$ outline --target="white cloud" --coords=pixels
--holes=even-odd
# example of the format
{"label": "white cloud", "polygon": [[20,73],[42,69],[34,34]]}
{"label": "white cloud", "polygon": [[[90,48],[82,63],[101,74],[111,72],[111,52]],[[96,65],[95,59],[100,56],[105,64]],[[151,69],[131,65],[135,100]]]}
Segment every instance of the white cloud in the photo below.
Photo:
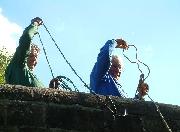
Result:
{"label": "white cloud", "polygon": [[17,46],[17,44],[19,40],[20,35],[21,35],[23,30],[22,27],[21,27],[15,23],[10,21],[9,21],[7,17],[3,16],[1,7],[0,9],[0,48],[1,50],[3,46],[4,47],[8,50],[9,53],[14,53],[15,50]]}

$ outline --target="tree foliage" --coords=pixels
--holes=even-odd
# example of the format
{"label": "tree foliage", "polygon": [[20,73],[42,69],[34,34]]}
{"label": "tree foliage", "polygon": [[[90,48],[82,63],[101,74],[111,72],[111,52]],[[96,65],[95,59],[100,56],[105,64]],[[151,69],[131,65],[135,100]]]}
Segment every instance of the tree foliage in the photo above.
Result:
{"label": "tree foliage", "polygon": [[12,55],[10,55],[7,51],[7,49],[3,47],[3,48],[0,49],[0,84],[2,84],[6,83],[5,80],[5,70],[10,61],[12,57]]}

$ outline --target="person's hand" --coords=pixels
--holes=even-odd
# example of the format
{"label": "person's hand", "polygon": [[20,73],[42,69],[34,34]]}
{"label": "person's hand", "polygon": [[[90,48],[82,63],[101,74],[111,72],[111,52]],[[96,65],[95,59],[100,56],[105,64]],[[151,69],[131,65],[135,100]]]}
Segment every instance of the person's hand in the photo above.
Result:
{"label": "person's hand", "polygon": [[54,78],[50,81],[49,86],[49,88],[53,88],[57,89],[60,84],[60,80],[58,78]]}
{"label": "person's hand", "polygon": [[142,83],[139,88],[139,94],[140,92],[141,96],[144,96],[148,94],[149,89],[149,85],[146,83]]}
{"label": "person's hand", "polygon": [[125,40],[121,39],[116,39],[117,44],[116,48],[121,48],[127,50],[129,48]]}
{"label": "person's hand", "polygon": [[31,23],[34,23],[38,25],[39,26],[43,24],[43,22],[41,18],[37,17],[33,18],[31,21]]}

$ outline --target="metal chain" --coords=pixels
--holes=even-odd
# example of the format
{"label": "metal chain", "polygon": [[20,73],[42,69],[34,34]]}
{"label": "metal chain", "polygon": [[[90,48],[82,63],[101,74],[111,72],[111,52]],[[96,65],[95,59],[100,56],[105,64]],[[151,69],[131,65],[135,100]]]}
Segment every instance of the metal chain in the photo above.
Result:
{"label": "metal chain", "polygon": [[[103,102],[101,98],[89,87],[77,73],[75,70],[68,61],[64,55],[55,41],[47,28],[43,22],[43,25],[50,36],[55,45],[58,49],[61,54],[66,62],[70,67],[75,74],[81,81],[84,85],[84,86],[90,90],[92,94],[96,96],[96,97],[99,101]],[[148,71],[148,76],[147,74],[146,78],[143,78],[143,82],[149,75],[150,74],[150,70],[148,66],[144,63],[139,60],[137,56],[137,49],[134,45],[130,45],[128,46],[133,46],[136,50],[136,59],[137,61],[135,62],[131,61],[123,52],[124,57],[128,59],[131,63],[136,63],[140,72],[141,72],[141,75],[144,75],[142,71],[139,66],[139,62],[140,63],[147,67],[149,72]],[[112,100],[110,96],[106,96],[106,99],[109,99],[114,108],[114,111],[109,107],[107,103],[104,103],[105,106],[110,110],[113,115],[114,119],[115,119],[117,113],[117,109],[115,104]],[[168,130],[170,131],[168,132],[172,132],[172,131],[168,125],[162,114],[159,109],[159,106],[152,100],[148,94],[147,94],[148,96],[155,105],[157,110],[160,115],[161,119],[162,117],[163,122]],[[46,59],[48,63],[49,67],[51,71],[52,77],[54,78],[53,72],[47,57],[46,51],[43,44],[39,33],[38,34],[40,39],[41,45],[42,43],[44,54],[45,52]],[[68,78],[65,77],[65,79],[71,82],[75,89],[76,90],[77,90],[75,86],[72,81]],[[60,78],[64,78],[64,77],[64,76],[57,76]],[[122,87],[121,84],[120,87]],[[124,53],[124,50],[123,51]]]}
{"label": "metal chain", "polygon": [[[61,54],[66,62],[70,67],[77,77],[83,82],[84,86],[88,88],[91,92],[92,94],[96,96],[96,97],[99,101],[103,102],[102,99],[98,96],[99,95],[95,93],[82,79],[77,73],[75,70],[68,61],[60,49],[56,42],[47,28],[43,22],[43,25],[50,36],[55,45],[58,49]],[[111,108],[107,106],[107,104],[104,105],[113,113],[115,113]],[[47,61],[48,60],[47,57],[46,52],[44,48],[44,45],[43,48]],[[40,40],[42,45],[43,45],[42,41],[40,37],[40,34],[39,36]],[[49,67],[51,67],[49,63],[49,60],[48,63]],[[113,102],[112,100],[111,102]],[[53,76],[53,73],[52,74]],[[116,110],[116,107],[115,108]]]}
{"label": "metal chain", "polygon": [[[138,68],[141,73],[138,86],[144,82],[149,76],[150,72],[150,68],[147,66],[149,65],[147,65],[138,59],[137,50],[137,48],[133,45],[128,45],[130,48],[131,46],[135,48],[136,52],[136,61],[131,61],[124,53],[124,49],[123,52],[123,56],[132,63],[136,63],[138,67]],[[155,106],[157,111],[159,114],[164,124],[168,130],[169,132],[173,132],[172,131],[166,121],[164,117],[160,111],[159,106],[153,101],[151,97],[147,94],[148,96]],[[144,75],[141,69],[140,68],[139,63],[140,63],[147,67],[148,71],[148,75],[144,78]],[[137,93],[137,90],[136,91]]]}
{"label": "metal chain", "polygon": [[[123,55],[130,63],[134,63],[137,64],[138,68],[138,69],[140,72],[141,73],[138,86],[135,93],[135,96],[137,92],[139,87],[143,82],[144,84],[144,82],[149,76],[150,72],[150,68],[148,66],[149,65],[147,65],[138,59],[138,53],[137,55],[138,51],[138,50],[136,46],[134,45],[128,45],[128,47],[134,47],[136,51],[136,56],[135,54],[136,61],[131,61],[124,53],[125,50],[123,50]],[[148,71],[148,75],[144,78],[144,74],[140,68],[140,67],[139,63],[143,64],[146,68],[147,67]]]}
{"label": "metal chain", "polygon": [[156,109],[160,116],[165,126],[169,132],[173,132],[172,131],[165,119],[160,110],[159,107],[149,95],[150,94],[147,94],[149,98],[153,103],[155,105]]}
{"label": "metal chain", "polygon": [[65,81],[61,80],[64,79],[71,83],[73,86],[75,90],[75,92],[79,92],[79,91],[75,85],[74,85],[73,81],[72,81],[68,78],[64,76],[57,76],[56,79],[57,77],[60,81],[61,82],[62,82],[61,86],[65,88],[70,90],[71,91],[73,90],[69,87],[68,86]]}
{"label": "metal chain", "polygon": [[139,82],[136,90],[135,95],[135,97],[137,93],[139,88],[142,86],[140,85],[144,83],[144,76],[143,72],[140,76]]}
{"label": "metal chain", "polygon": [[[79,91],[72,81],[68,78],[64,76],[59,76],[55,77],[62,81],[59,82],[61,82],[60,85],[63,89],[69,90],[72,91],[72,90],[67,84],[64,80],[61,79],[64,79],[71,83],[73,86],[76,92],[80,92]],[[39,39],[43,48],[44,53],[46,58],[46,60],[50,69],[51,74],[54,80],[54,77],[55,79],[53,72],[53,71],[50,64],[49,60],[47,56],[47,52],[46,51],[43,43],[41,37],[39,33],[38,32]]]}
{"label": "metal chain", "polygon": [[86,81],[83,81],[83,80],[77,73],[70,63],[68,61],[63,53],[59,47],[56,42],[47,28],[43,22],[43,25],[50,36],[55,45],[64,59],[68,65],[69,65],[71,69],[74,73],[81,81],[84,85],[84,86],[90,90],[91,90],[89,86],[84,82]]}
{"label": "metal chain", "polygon": [[[116,81],[116,83],[118,87],[118,91],[120,91],[123,98],[128,98],[128,94],[125,92],[125,90],[122,88],[122,85],[119,82]],[[121,90],[119,90],[120,88]],[[122,92],[124,92],[122,93]],[[123,93],[125,93],[123,94]],[[125,95],[127,95],[125,96]]]}
{"label": "metal chain", "polygon": [[114,108],[112,108],[116,111],[115,112],[109,107],[111,106],[107,106],[109,105],[103,101],[102,100],[99,96],[99,95],[94,92],[85,82],[84,80],[83,82],[83,80],[77,73],[70,63],[69,61],[68,63],[68,61],[63,53],[59,47],[49,31],[47,27],[46,27],[44,23],[43,24],[43,25],[50,36],[55,45],[64,59],[66,63],[70,66],[71,69],[74,73],[80,80],[84,85],[87,89],[88,87],[88,91],[89,89],[90,91],[94,96],[95,94],[95,97],[99,100],[97,101],[103,102],[103,103],[110,111],[113,115],[114,119],[115,117],[116,112],[117,114],[117,109],[115,104],[112,100],[110,97],[109,99],[111,103]]}
{"label": "metal chain", "polygon": [[148,71],[148,75],[144,78],[144,82],[149,76],[150,72],[150,68],[147,66],[149,65],[147,65],[138,59],[137,50],[136,46],[134,45],[127,45],[130,47],[134,47],[136,51],[136,61],[131,61],[124,53],[125,50],[123,50],[123,55],[128,61],[132,63],[136,63],[140,72],[142,73],[140,74],[143,74],[142,70],[140,68],[139,63],[140,63],[147,67]]}
{"label": "metal chain", "polygon": [[51,74],[54,79],[54,76],[50,63],[48,59],[46,49],[45,51],[44,45],[41,38],[40,34],[38,32],[39,39],[43,48],[44,53],[49,67],[50,69]]}
{"label": "metal chain", "polygon": [[106,97],[105,101],[102,100],[99,95],[94,92],[92,94],[96,97],[98,101],[103,103],[106,108],[112,113],[113,119],[114,120],[116,120],[116,116],[119,115],[117,109],[116,105],[110,96],[106,96]]}

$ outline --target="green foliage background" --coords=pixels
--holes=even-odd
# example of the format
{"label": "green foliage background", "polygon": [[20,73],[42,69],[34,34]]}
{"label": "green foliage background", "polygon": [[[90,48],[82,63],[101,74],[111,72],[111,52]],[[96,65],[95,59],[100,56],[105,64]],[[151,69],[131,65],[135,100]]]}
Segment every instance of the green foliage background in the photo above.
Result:
{"label": "green foliage background", "polygon": [[10,61],[12,57],[12,55],[11,55],[7,52],[6,47],[5,49],[4,47],[0,49],[0,84],[2,84],[6,83],[5,80],[5,70]]}

